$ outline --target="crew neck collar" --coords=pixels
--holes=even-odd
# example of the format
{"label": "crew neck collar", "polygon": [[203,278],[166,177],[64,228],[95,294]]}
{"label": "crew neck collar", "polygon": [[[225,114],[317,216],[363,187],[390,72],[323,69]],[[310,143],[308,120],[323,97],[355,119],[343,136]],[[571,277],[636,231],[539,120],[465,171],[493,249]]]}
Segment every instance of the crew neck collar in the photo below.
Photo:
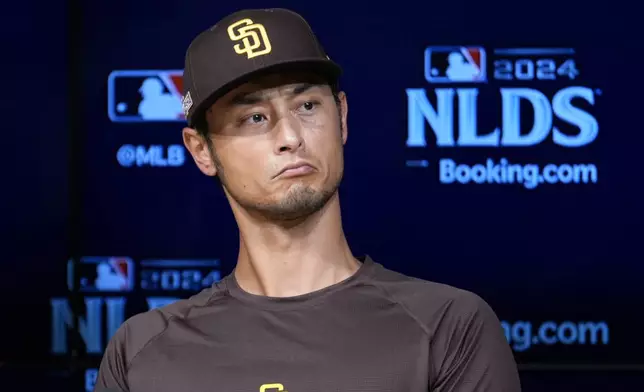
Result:
{"label": "crew neck collar", "polygon": [[356,258],[362,263],[356,271],[352,275],[341,281],[321,289],[300,295],[287,297],[273,297],[253,294],[248,292],[241,288],[235,276],[235,270],[222,280],[230,296],[247,304],[256,307],[273,310],[284,310],[310,306],[332,294],[353,285],[361,280],[373,270],[376,264],[367,254]]}

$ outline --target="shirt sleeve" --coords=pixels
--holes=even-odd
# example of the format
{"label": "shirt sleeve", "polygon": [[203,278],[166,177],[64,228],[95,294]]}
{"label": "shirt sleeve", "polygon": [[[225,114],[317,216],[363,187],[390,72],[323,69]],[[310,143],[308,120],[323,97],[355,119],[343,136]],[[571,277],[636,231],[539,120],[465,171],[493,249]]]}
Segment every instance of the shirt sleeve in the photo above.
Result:
{"label": "shirt sleeve", "polygon": [[127,324],[123,324],[109,341],[102,358],[99,368],[94,389],[94,392],[99,392],[104,389],[108,388],[115,389],[120,391],[129,392],[127,377],[127,355],[126,351],[127,333]]}
{"label": "shirt sleeve", "polygon": [[521,392],[521,387],[516,364],[513,354],[505,336],[500,322],[491,308],[483,299],[472,293],[466,292],[446,305],[442,319],[431,342],[430,353],[433,365],[433,381],[429,391],[438,392]]}

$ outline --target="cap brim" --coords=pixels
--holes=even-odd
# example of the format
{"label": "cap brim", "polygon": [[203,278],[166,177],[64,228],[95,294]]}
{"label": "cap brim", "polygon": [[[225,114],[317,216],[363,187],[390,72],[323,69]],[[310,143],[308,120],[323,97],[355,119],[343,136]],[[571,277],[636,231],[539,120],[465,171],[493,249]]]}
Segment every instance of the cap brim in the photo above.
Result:
{"label": "cap brim", "polygon": [[342,74],[342,68],[336,63],[328,59],[314,58],[316,59],[301,59],[281,62],[272,64],[243,74],[214,91],[196,107],[189,121],[189,126],[192,127],[202,118],[205,110],[211,106],[220,98],[237,87],[263,75],[278,72],[287,72],[308,71],[319,74],[330,83],[335,84]]}

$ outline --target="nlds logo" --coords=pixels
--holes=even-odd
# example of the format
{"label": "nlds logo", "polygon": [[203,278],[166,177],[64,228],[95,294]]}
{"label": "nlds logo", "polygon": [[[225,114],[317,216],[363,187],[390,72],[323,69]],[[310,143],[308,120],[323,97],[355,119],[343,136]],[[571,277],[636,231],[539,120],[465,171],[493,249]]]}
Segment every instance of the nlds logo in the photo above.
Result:
{"label": "nlds logo", "polygon": [[[430,95],[424,88],[411,88],[406,90],[408,101],[408,133],[406,143],[408,147],[427,147],[426,126],[434,132],[436,147],[468,146],[487,147],[511,146],[516,147],[533,146],[542,143],[549,137],[555,145],[571,148],[581,147],[595,141],[599,130],[599,125],[591,110],[602,91],[579,85],[569,85],[581,75],[573,57],[574,50],[566,48],[535,49],[530,48],[499,49],[494,51],[493,80],[503,85],[494,91],[495,99],[488,96],[481,98],[480,94],[486,87],[476,87],[490,84],[486,72],[486,50],[481,47],[430,47],[425,50],[425,79],[431,84],[444,85],[448,83],[460,85],[456,88],[442,87],[433,89]],[[479,123],[480,102],[489,102],[490,98],[500,101],[500,114],[497,124],[486,124],[484,129]],[[527,81],[538,82],[542,89],[524,87]],[[550,82],[556,89],[548,88]],[[474,86],[460,86],[468,83]]]}
{"label": "nlds logo", "polygon": [[[220,280],[219,259],[205,260],[142,260],[138,266],[138,277],[140,286],[136,286],[133,260],[127,257],[82,257],[79,261],[70,260],[68,267],[68,285],[70,290],[78,289],[83,295],[81,308],[73,305],[68,297],[51,297],[51,352],[56,355],[69,353],[71,347],[69,337],[70,332],[79,334],[85,347],[76,347],[89,354],[102,354],[106,344],[126,319],[139,312],[166,306],[188,295],[198,292]],[[93,373],[88,373],[88,383],[93,384]],[[140,299],[144,299],[144,304],[140,304]],[[132,305],[127,304],[134,298]]]}
{"label": "nlds logo", "polygon": [[183,71],[179,70],[118,70],[111,73],[108,78],[108,116],[112,122],[165,122],[186,121],[182,106]]}

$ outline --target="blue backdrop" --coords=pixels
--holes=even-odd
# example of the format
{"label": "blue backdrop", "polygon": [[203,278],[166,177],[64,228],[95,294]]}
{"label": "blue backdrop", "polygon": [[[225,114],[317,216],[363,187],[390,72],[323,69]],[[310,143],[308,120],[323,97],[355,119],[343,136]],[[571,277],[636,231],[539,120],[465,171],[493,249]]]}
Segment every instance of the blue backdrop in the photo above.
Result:
{"label": "blue backdrop", "polygon": [[[349,125],[345,179],[341,191],[346,232],[352,248],[399,272],[472,290],[489,301],[503,321],[522,369],[544,369],[575,365],[617,365],[623,369],[644,363],[639,335],[644,325],[636,310],[644,298],[644,288],[639,284],[644,236],[644,188],[636,161],[644,136],[637,130],[637,104],[642,82],[637,70],[642,47],[628,12],[591,11],[592,7],[553,1],[540,4],[455,2],[402,2],[363,6],[341,2],[308,3],[285,1],[275,4],[247,1],[230,4],[145,0],[96,2],[79,5],[71,15],[82,23],[68,46],[61,28],[65,10],[47,4],[24,31],[30,45],[11,45],[15,78],[11,78],[10,163],[16,181],[4,214],[13,225],[7,261],[0,264],[3,279],[1,289],[8,309],[25,312],[20,324],[3,326],[7,358],[67,362],[71,353],[88,358],[81,367],[92,369],[101,355],[86,348],[91,337],[78,335],[63,319],[69,313],[81,315],[81,325],[89,321],[87,299],[127,298],[125,318],[150,306],[149,297],[178,298],[195,292],[210,272],[229,273],[236,260],[238,230],[218,183],[202,175],[181,146],[182,121],[149,121],[139,117],[135,109],[141,99],[138,89],[145,78],[159,78],[168,94],[178,99],[185,49],[195,35],[236,9],[279,6],[293,9],[307,18],[332,59],[344,66],[341,86],[348,93]],[[103,292],[88,283],[94,263],[111,258],[115,270],[132,279],[132,292]],[[448,53],[456,52],[485,74],[485,80],[445,81]],[[141,264],[146,259],[168,259],[174,270],[199,269],[199,284],[175,289],[163,264]],[[101,345],[119,319],[101,307]],[[509,184],[514,165],[524,178]],[[450,162],[469,166],[449,171]],[[488,135],[498,126],[498,142]],[[418,143],[423,127],[426,146]],[[195,260],[213,261],[198,268]],[[512,138],[513,124],[522,132]]]}

